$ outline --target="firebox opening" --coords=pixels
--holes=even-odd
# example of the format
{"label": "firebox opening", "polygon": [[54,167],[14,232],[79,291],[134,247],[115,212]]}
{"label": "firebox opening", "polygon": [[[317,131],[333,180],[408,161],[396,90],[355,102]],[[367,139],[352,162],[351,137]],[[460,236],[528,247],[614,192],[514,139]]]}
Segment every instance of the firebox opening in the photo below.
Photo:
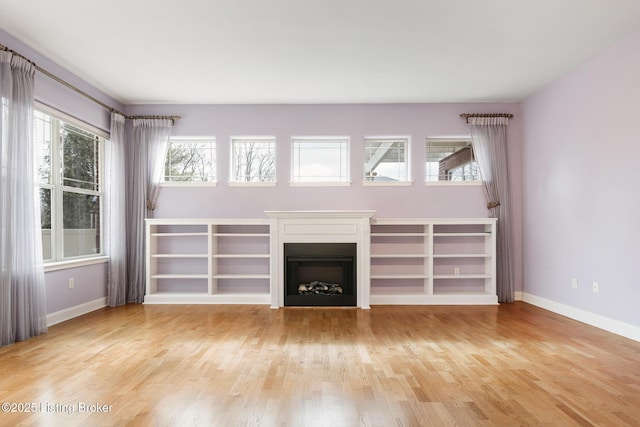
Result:
{"label": "firebox opening", "polygon": [[356,306],[357,299],[356,284],[356,243],[284,243],[285,261],[284,306]]}

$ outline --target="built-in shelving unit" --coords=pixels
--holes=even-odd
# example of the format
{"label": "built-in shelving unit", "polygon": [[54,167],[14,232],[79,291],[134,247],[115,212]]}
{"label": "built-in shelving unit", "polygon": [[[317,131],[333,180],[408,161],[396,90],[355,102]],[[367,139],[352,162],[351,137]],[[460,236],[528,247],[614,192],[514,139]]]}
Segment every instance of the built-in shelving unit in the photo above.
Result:
{"label": "built-in shelving unit", "polygon": [[147,278],[145,303],[234,303],[269,304],[270,300],[270,238],[269,221],[260,219],[147,219],[146,224]]}
{"label": "built-in shelving unit", "polygon": [[497,304],[495,273],[495,219],[373,219],[371,227],[371,271],[370,304]]}
{"label": "built-in shelving unit", "polygon": [[381,219],[373,217],[373,211],[331,211],[303,212],[268,212],[269,219],[146,219],[146,304],[184,303],[269,304],[274,308],[283,307],[283,247],[285,242],[311,243],[316,242],[352,242],[357,244],[357,307],[368,309],[370,305],[397,304],[497,304],[496,285],[496,220],[483,218],[449,219]]}

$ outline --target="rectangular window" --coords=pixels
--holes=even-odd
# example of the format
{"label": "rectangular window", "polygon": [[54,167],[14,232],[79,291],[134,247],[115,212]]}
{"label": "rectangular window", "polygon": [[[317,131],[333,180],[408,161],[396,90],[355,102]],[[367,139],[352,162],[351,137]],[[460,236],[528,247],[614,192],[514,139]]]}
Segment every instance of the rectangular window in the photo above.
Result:
{"label": "rectangular window", "polygon": [[349,184],[349,137],[298,137],[292,139],[292,183]]}
{"label": "rectangular window", "polygon": [[365,175],[365,182],[386,183],[406,183],[410,181],[408,153],[409,141],[409,137],[384,137],[380,138],[365,138],[365,155],[364,159],[365,163],[364,171]]}
{"label": "rectangular window", "polygon": [[214,138],[208,138],[204,139],[194,138],[185,139],[179,138],[173,138],[168,142],[165,166],[164,181],[176,183],[216,183],[216,143]]}
{"label": "rectangular window", "polygon": [[274,137],[231,137],[231,170],[230,183],[275,183],[276,179],[275,148],[276,142]]}
{"label": "rectangular window", "polygon": [[86,125],[67,119],[63,120],[41,111],[34,111],[34,135],[38,165],[39,189],[41,208],[41,231],[43,247],[43,260],[48,261],[58,261],[75,258],[86,258],[102,254],[101,218],[103,194],[102,183],[102,168],[104,139]]}
{"label": "rectangular window", "polygon": [[480,181],[478,167],[474,155],[471,140],[467,138],[428,138],[426,144],[426,151],[427,155],[426,164],[426,182],[457,182]]}

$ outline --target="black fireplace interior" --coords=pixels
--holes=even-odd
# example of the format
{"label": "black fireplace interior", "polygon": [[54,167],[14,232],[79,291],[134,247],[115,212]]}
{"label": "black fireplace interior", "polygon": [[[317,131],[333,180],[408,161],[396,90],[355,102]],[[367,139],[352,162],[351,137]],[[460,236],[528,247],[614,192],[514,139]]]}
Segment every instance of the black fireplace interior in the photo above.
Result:
{"label": "black fireplace interior", "polygon": [[357,306],[356,265],[356,243],[284,243],[285,283],[284,306]]}

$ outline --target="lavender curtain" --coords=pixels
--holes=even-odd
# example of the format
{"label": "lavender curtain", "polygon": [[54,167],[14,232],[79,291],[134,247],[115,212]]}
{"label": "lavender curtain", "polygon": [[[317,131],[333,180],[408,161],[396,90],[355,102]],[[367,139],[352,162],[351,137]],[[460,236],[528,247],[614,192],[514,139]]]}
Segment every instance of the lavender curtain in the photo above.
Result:
{"label": "lavender curtain", "polygon": [[509,176],[507,158],[507,138],[506,138],[508,118],[504,117],[468,117],[468,121],[472,139],[472,143],[481,178],[483,182],[490,217],[497,218],[496,250],[497,254],[496,266],[497,270],[497,294],[499,302],[513,302],[514,297],[511,252],[511,221],[509,197]]}
{"label": "lavender curtain", "polygon": [[0,347],[47,332],[45,298],[45,286],[41,239],[40,206],[36,184],[35,152],[33,139],[34,65],[28,61],[7,51],[0,51],[0,269]]}
{"label": "lavender curtain", "polygon": [[106,183],[108,187],[107,193],[108,199],[108,239],[107,243],[109,259],[107,282],[107,305],[113,307],[125,304],[127,299],[127,238],[126,215],[126,150],[125,127],[125,117],[118,113],[113,112],[111,118],[111,127],[108,154],[108,168],[109,178]]}
{"label": "lavender curtain", "polygon": [[127,256],[128,264],[127,273],[129,285],[127,291],[127,302],[141,303],[144,299],[146,281],[145,276],[145,227],[144,218],[153,216],[163,169],[167,146],[173,124],[171,119],[134,119],[133,124],[133,142],[128,153],[127,174],[128,187],[129,191],[127,195]]}

